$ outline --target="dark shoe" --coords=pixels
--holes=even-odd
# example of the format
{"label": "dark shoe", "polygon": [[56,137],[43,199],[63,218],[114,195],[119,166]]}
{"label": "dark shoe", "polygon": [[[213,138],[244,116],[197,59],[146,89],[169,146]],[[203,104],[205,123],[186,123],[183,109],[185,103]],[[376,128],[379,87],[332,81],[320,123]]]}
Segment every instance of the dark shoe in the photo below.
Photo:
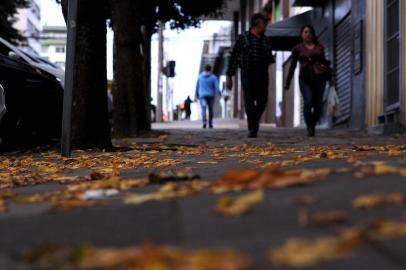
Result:
{"label": "dark shoe", "polygon": [[213,129],[213,125],[211,123],[209,126],[210,129]]}
{"label": "dark shoe", "polygon": [[308,136],[310,137],[314,137],[315,135],[315,127],[313,126],[309,127],[308,128]]}
{"label": "dark shoe", "polygon": [[201,128],[206,129],[207,128],[207,124],[203,124],[203,127]]}
{"label": "dark shoe", "polygon": [[250,133],[249,131],[248,138],[257,138],[257,132],[255,132],[251,131]]}

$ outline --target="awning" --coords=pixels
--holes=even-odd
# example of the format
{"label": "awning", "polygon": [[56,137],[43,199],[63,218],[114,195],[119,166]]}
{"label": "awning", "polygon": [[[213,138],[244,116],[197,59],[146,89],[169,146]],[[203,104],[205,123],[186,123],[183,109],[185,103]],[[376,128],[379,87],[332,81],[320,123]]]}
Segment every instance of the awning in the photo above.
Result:
{"label": "awning", "polygon": [[266,36],[270,37],[271,43],[273,49],[279,51],[288,51],[292,50],[295,45],[299,43],[299,32],[303,25],[310,24],[314,26],[317,33],[320,33],[327,25],[326,19],[316,10],[312,10],[283,20],[275,23],[269,26],[268,27],[265,34]]}
{"label": "awning", "polygon": [[306,7],[313,6],[311,7],[321,6],[327,2],[328,1],[322,0],[291,0],[291,5],[297,7]]}

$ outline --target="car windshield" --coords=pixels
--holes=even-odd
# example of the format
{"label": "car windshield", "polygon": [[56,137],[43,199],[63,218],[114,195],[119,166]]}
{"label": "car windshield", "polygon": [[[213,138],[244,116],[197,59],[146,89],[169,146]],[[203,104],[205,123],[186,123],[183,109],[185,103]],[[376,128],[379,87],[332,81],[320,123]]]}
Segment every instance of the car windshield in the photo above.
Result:
{"label": "car windshield", "polygon": [[40,63],[40,61],[39,61],[33,56],[32,56],[24,51],[22,50],[19,51],[22,53],[31,60],[36,63]]}
{"label": "car windshield", "polygon": [[28,57],[33,61],[39,64],[43,64],[55,69],[60,69],[56,65],[40,57],[36,56],[33,55],[24,51],[20,50],[24,55]]}
{"label": "car windshield", "polygon": [[40,62],[44,64],[46,64],[56,69],[58,69],[60,68],[56,65],[42,58],[38,57],[36,59]]}

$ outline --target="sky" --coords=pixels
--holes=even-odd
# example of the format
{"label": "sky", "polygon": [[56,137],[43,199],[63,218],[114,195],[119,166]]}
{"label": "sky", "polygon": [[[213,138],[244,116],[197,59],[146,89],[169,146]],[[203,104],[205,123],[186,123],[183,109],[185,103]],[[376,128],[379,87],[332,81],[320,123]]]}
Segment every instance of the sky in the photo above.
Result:
{"label": "sky", "polygon": [[56,4],[56,0],[41,0],[41,10],[42,24],[45,25],[50,25],[54,26],[65,25],[65,23],[62,12],[60,6],[61,5]]}

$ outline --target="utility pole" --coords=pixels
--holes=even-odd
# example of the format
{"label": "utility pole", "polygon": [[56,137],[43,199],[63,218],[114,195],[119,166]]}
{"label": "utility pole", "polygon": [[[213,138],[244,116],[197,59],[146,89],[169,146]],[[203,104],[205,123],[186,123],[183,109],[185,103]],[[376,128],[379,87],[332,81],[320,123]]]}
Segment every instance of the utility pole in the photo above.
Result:
{"label": "utility pole", "polygon": [[164,25],[163,21],[159,21],[159,30],[158,34],[159,36],[158,61],[158,77],[157,98],[157,110],[156,121],[158,122],[162,122],[163,120],[163,76],[162,76],[164,65],[164,32],[163,34],[164,29]]}
{"label": "utility pole", "polygon": [[77,24],[77,20],[78,0],[68,0],[68,15],[67,26],[68,30],[67,43],[66,68],[65,75],[65,84],[63,106],[62,132],[61,141],[61,155],[64,157],[71,157],[72,125],[72,118],[73,96],[74,88],[76,77],[74,73],[75,67],[76,44]]}

